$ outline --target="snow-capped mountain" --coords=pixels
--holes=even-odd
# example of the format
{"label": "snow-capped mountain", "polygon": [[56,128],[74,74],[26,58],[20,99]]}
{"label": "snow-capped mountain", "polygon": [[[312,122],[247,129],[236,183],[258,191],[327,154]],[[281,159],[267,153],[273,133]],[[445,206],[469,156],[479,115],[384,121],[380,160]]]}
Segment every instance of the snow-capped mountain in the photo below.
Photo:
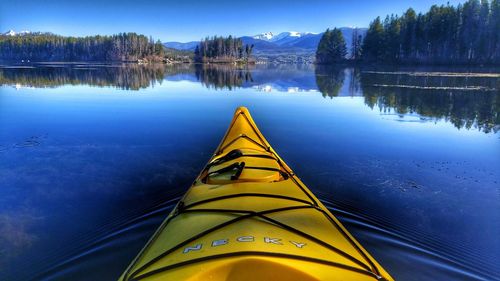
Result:
{"label": "snow-capped mountain", "polygon": [[15,32],[14,30],[10,30],[6,32],[1,35],[8,36],[20,36],[24,35],[31,34],[31,31],[23,30],[25,31]]}
{"label": "snow-capped mountain", "polygon": [[256,35],[253,36],[254,39],[262,40],[270,42],[282,42],[282,43],[295,40],[303,36],[310,35],[308,34],[313,34],[315,33],[307,32],[302,32],[290,31],[288,32],[282,32],[278,34],[275,34],[271,32],[268,32]]}
{"label": "snow-capped mountain", "polygon": [[253,36],[253,39],[263,40],[265,41],[269,41],[276,36],[271,32],[267,32],[265,33],[264,33]]}
{"label": "snow-capped mountain", "polygon": [[10,36],[15,36],[16,34],[17,33],[13,30],[10,30],[6,32],[1,35]]}

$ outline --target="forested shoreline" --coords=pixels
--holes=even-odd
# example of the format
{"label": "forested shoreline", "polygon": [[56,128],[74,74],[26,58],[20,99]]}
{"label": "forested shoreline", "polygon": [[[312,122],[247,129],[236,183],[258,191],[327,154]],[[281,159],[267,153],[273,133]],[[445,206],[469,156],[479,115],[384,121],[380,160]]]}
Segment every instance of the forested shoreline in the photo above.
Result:
{"label": "forested shoreline", "polygon": [[449,4],[439,6],[433,5],[428,12],[417,14],[411,7],[401,16],[391,15],[382,20],[378,17],[372,21],[361,44],[358,36],[352,39],[351,57],[346,57],[344,53],[339,51],[347,48],[344,38],[332,35],[332,31],[325,32],[316,52],[316,63],[354,62],[369,63],[408,64],[500,64],[500,0],[494,0],[490,2],[486,0],[469,0],[455,7]]}
{"label": "forested shoreline", "polygon": [[34,33],[17,36],[0,35],[0,60],[20,62],[71,62],[80,61],[123,62],[190,62],[194,61],[200,63],[253,63],[252,54],[254,46],[243,43],[241,38],[215,36],[201,41],[194,52],[187,54],[183,51],[165,48],[161,42],[136,33],[124,33],[108,36],[66,37],[49,33]]}
{"label": "forested shoreline", "polygon": [[152,38],[134,33],[124,33],[108,36],[69,37],[57,35],[50,33],[37,33],[18,36],[0,36],[0,59],[8,61],[110,61],[163,61],[165,56],[165,51],[163,46],[159,40],[155,42]]}

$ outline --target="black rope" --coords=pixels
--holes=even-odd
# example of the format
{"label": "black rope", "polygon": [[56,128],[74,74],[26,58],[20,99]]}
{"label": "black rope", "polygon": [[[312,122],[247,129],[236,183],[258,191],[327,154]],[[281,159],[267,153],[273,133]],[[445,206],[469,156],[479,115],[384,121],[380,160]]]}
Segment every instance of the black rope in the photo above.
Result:
{"label": "black rope", "polygon": [[284,171],[280,169],[267,167],[259,167],[251,166],[247,166],[244,168],[249,169],[261,170],[274,171],[280,173],[280,174],[283,178],[285,180],[289,178],[289,174]]}
{"label": "black rope", "polygon": [[230,179],[233,180],[238,180],[238,179],[242,172],[244,167],[245,167],[245,162],[241,162],[241,163],[236,162],[228,166],[212,172],[208,173],[205,177],[200,180],[204,183],[205,183],[209,177],[213,175],[217,175],[225,173],[232,171],[236,171],[234,175],[232,175]]}
{"label": "black rope", "polygon": [[187,239],[155,257],[137,269],[131,274],[132,278],[138,273],[142,271],[162,258],[189,243],[204,236],[217,230],[240,221],[248,218],[253,217],[259,214],[264,214],[289,210],[308,208],[311,208],[311,206],[291,206],[287,207],[269,210],[259,212],[255,212],[243,215],[236,218],[217,225],[195,235]]}
{"label": "black rope", "polygon": [[265,167],[251,166],[247,166],[244,168],[250,169],[263,170],[279,172],[282,172],[282,170],[280,169],[269,167]]}
{"label": "black rope", "polygon": [[261,215],[263,216],[258,216],[273,223],[287,230],[295,233],[308,239],[313,241],[322,246],[334,252],[355,263],[368,270],[370,270],[370,267],[365,264],[354,257],[343,251],[335,247],[324,241],[297,229],[280,222],[271,218]]}
{"label": "black rope", "polygon": [[[241,165],[240,165],[239,161],[228,166],[215,171],[213,171],[207,174],[207,176],[222,174],[230,171],[234,171],[235,169],[239,169]],[[244,163],[243,161],[242,163]]]}
{"label": "black rope", "polygon": [[242,213],[246,213],[246,214],[208,229],[180,243],[149,261],[134,272],[133,275],[143,270],[174,251],[189,243],[217,230],[225,227],[241,220],[256,216],[268,221],[280,227],[304,237],[340,255],[366,269],[367,270],[371,270],[368,266],[354,257],[339,249],[315,237],[266,216],[264,215],[273,213],[301,209],[310,208],[318,209],[310,205],[308,206],[296,206],[273,209],[259,212],[242,210],[207,209],[189,210],[184,209],[184,212],[221,212]]}
{"label": "black rope", "polygon": [[277,161],[279,160],[274,157],[269,155],[261,154],[245,154],[241,156],[244,157],[248,157],[263,158],[272,159],[276,161]]}
{"label": "black rope", "polygon": [[213,166],[218,165],[219,165],[228,161],[237,159],[241,157],[265,158],[268,159],[277,160],[276,158],[270,155],[262,154],[243,154],[243,152],[239,149],[234,149],[223,156],[212,161],[213,162],[208,163],[205,169],[207,169]]}
{"label": "black rope", "polygon": [[309,205],[313,205],[308,201],[303,199],[276,194],[254,193],[239,193],[235,194],[220,196],[207,199],[198,201],[184,206],[184,210],[191,208],[198,205],[216,201],[234,198],[241,197],[260,197],[271,198],[287,200],[303,203]]}
{"label": "black rope", "polygon": [[[257,214],[255,215],[259,217],[280,227],[312,241],[346,258],[359,265],[367,270],[371,270],[371,268],[357,259],[343,251],[332,245],[322,240],[288,225],[273,219],[264,215]],[[192,210],[185,210],[184,213],[203,212],[209,212],[232,213],[254,213],[254,211],[240,210],[218,209],[196,209]],[[324,213],[324,211],[311,205],[310,207],[313,209]]]}
{"label": "black rope", "polygon": [[343,264],[321,259],[281,253],[262,252],[256,251],[243,251],[241,252],[237,252],[208,256],[177,263],[159,268],[135,277],[131,280],[140,280],[149,277],[158,273],[174,269],[180,267],[184,266],[209,260],[225,258],[231,257],[248,256],[262,256],[267,257],[286,258],[299,260],[303,261],[316,263],[339,268],[344,269],[369,276],[374,278],[379,281],[386,280],[370,271],[366,271],[361,269]]}
{"label": "black rope", "polygon": [[225,155],[209,163],[208,164],[205,169],[207,169],[211,167],[212,166],[218,165],[224,163],[228,161],[233,160],[242,156],[244,154],[238,149],[234,149]]}

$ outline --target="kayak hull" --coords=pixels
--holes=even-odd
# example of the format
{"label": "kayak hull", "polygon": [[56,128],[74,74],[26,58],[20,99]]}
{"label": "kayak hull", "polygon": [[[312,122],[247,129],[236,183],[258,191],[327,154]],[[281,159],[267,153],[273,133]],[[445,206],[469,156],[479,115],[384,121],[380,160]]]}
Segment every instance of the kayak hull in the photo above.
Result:
{"label": "kayak hull", "polygon": [[277,154],[258,129],[246,108],[238,108],[226,134],[213,156],[176,207],[123,274],[119,280],[271,280],[393,280],[390,276],[378,263],[356,240],[300,180]]}

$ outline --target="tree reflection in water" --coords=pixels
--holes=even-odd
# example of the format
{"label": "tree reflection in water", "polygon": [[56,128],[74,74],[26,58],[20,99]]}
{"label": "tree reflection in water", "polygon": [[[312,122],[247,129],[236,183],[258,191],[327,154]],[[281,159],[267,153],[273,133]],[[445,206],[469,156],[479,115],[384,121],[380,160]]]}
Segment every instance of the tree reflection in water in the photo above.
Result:
{"label": "tree reflection in water", "polygon": [[329,97],[331,98],[339,96],[339,94],[344,84],[346,77],[345,72],[346,74],[347,69],[342,67],[332,66],[318,65],[315,69],[315,74],[318,90],[322,93],[323,97]]}
{"label": "tree reflection in water", "polygon": [[199,64],[195,66],[195,73],[197,80],[207,87],[213,89],[217,90],[226,89],[231,90],[243,87],[245,83],[253,82],[252,74],[249,66],[244,66],[240,67],[221,64]]}
{"label": "tree reflection in water", "polygon": [[145,65],[131,64],[76,64],[66,65],[49,64],[47,65],[21,66],[16,66],[0,67],[0,85],[15,85],[40,88],[55,87],[66,85],[86,85],[102,87],[108,87],[110,86],[125,90],[138,90],[147,88],[151,86],[155,83],[163,81],[166,76],[176,74],[183,72],[190,72],[189,67],[182,65],[168,68],[160,64]]}
{"label": "tree reflection in water", "polygon": [[220,65],[181,65],[93,64],[62,65],[0,66],[0,85],[9,85],[35,87],[55,87],[65,85],[88,85],[102,87],[110,86],[126,90],[138,90],[148,88],[165,80],[185,79],[198,82],[210,89],[221,90],[235,90],[242,88],[269,86],[278,91],[320,91],[323,97],[354,96],[362,96],[366,105],[372,109],[377,107],[384,112],[393,111],[398,114],[417,114],[424,117],[451,122],[457,128],[476,128],[486,133],[500,131],[500,102],[499,98],[500,74],[493,72],[487,73],[475,72],[465,69],[447,69],[427,70],[423,69],[397,70],[391,69],[387,70],[333,66],[282,65],[278,66],[270,65],[242,66]]}
{"label": "tree reflection in water", "polygon": [[415,113],[420,115],[438,120],[445,120],[452,123],[458,129],[464,128],[469,129],[473,127],[487,133],[492,131],[498,132],[500,123],[498,89],[499,78],[477,77],[431,76],[426,75],[416,76],[405,74],[381,74],[370,72],[361,72],[360,83],[365,102],[370,108],[378,107],[383,111],[393,110],[399,114]]}
{"label": "tree reflection in water", "polygon": [[[373,109],[377,107],[384,112],[392,111],[402,115],[415,113],[419,115],[437,120],[445,120],[452,123],[456,128],[476,128],[486,133],[497,132],[500,128],[500,103],[499,96],[500,76],[480,73],[420,72],[380,71],[362,70],[358,68],[345,68],[318,66],[315,70],[317,86],[323,97],[335,97],[341,95],[347,95],[351,96],[362,95],[366,105]],[[349,83],[345,93],[342,92],[345,79]]]}

